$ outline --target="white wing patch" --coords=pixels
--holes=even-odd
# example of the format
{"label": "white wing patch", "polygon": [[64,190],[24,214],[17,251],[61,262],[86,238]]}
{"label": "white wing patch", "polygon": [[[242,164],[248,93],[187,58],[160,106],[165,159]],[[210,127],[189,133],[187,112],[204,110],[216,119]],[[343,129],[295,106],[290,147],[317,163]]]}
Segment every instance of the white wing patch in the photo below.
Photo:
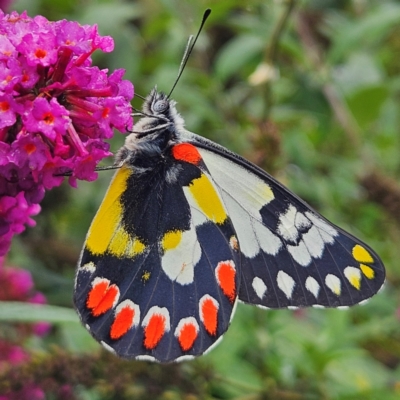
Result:
{"label": "white wing patch", "polygon": [[194,279],[194,268],[201,258],[201,248],[197,239],[197,235],[194,226],[192,225],[191,229],[186,231],[178,231],[169,234],[171,235],[180,236],[171,240],[172,244],[164,245],[164,254],[161,260],[162,269],[170,279],[182,285],[184,285],[192,283]]}
{"label": "white wing patch", "polygon": [[293,242],[297,241],[299,234],[298,229],[300,226],[296,227],[295,222],[296,218],[297,210],[293,205],[290,205],[285,213],[280,214],[279,222],[277,230],[280,235],[287,241],[291,241]]}
{"label": "white wing patch", "polygon": [[309,218],[314,225],[318,228],[319,232],[323,238],[324,242],[330,244],[334,243],[334,237],[338,236],[338,233],[336,229],[335,229],[320,218],[310,212],[306,212],[305,214],[307,218]]}
{"label": "white wing patch", "polygon": [[332,292],[338,296],[341,294],[341,283],[340,279],[336,276],[332,274],[328,274],[325,279],[325,283],[327,286]]}
{"label": "white wing patch", "polygon": [[[261,219],[259,210],[274,199],[274,195],[270,186],[254,174],[249,173],[246,169],[228,159],[216,156],[214,153],[198,147],[199,151],[210,172],[211,176],[216,179],[218,185],[224,193],[231,194],[247,212],[256,219]],[[222,158],[223,163],[219,162]]]}
{"label": "white wing patch", "polygon": [[208,220],[204,213],[200,211],[198,206],[197,203],[194,198],[191,194],[188,187],[183,187],[183,190],[191,210],[191,218],[193,223],[196,227],[201,225],[207,222]]}
{"label": "white wing patch", "polygon": [[257,220],[253,220],[253,227],[258,239],[260,246],[265,253],[272,255],[276,255],[282,247],[282,242],[280,238],[272,233],[268,228]]}
{"label": "white wing patch", "polygon": [[[325,244],[333,244],[334,238],[338,233],[335,229],[310,212],[302,213],[293,205],[289,205],[288,209],[279,216],[278,232],[285,240],[289,242],[287,246],[288,251],[296,262],[305,267],[311,264],[313,258],[321,258],[325,248]],[[302,234],[301,230],[308,230]]]}
{"label": "white wing patch", "polygon": [[263,298],[267,290],[267,287],[262,279],[258,277],[256,277],[253,279],[252,286],[253,288],[258,297],[261,299]]}
{"label": "white wing patch", "polygon": [[320,286],[316,280],[316,279],[310,276],[306,279],[305,286],[309,292],[310,291],[317,300],[318,296],[320,290]]}
{"label": "white wing patch", "polygon": [[241,252],[248,258],[253,258],[259,253],[261,249],[268,254],[275,255],[277,254],[282,245],[281,240],[268,229],[262,222],[262,218],[260,214],[260,209],[266,205],[274,199],[274,194],[270,186],[254,174],[249,173],[246,169],[237,164],[232,162],[225,158],[220,157],[209,151],[200,148],[198,149],[206,164],[211,176],[217,182],[218,186],[221,190],[221,195],[237,234]]}
{"label": "white wing patch", "polygon": [[288,299],[290,299],[292,295],[295,284],[295,282],[293,278],[282,270],[280,270],[277,275],[277,284],[279,288],[283,291]]}

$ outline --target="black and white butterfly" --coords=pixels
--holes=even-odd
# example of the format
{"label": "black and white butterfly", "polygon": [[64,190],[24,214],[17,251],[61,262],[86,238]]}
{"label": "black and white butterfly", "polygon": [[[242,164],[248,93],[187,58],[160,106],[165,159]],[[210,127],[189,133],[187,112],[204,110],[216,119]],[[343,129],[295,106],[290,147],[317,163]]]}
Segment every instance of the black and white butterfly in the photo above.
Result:
{"label": "black and white butterfly", "polygon": [[168,362],[189,359],[205,353],[218,343],[227,329],[238,301],[267,308],[326,307],[344,307],[362,302],[378,292],[385,280],[384,266],[373,250],[356,238],[332,224],[263,170],[236,154],[213,142],[186,130],[173,100],[154,89],[144,101],[142,117],[118,153],[116,163],[119,167],[89,230],[77,270],[74,298],[75,306],[84,325],[103,346],[124,358]]}

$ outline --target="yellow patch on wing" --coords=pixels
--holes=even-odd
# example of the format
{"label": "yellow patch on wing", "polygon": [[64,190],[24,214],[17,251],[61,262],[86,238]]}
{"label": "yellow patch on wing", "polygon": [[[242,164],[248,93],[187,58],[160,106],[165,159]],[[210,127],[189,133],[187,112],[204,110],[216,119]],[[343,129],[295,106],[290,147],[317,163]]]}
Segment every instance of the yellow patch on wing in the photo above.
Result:
{"label": "yellow patch on wing", "polygon": [[369,279],[373,279],[375,277],[375,273],[373,269],[370,267],[366,265],[362,264],[360,264],[360,268],[364,275]]}
{"label": "yellow patch on wing", "polygon": [[218,194],[210,180],[205,174],[201,174],[199,178],[194,179],[189,185],[189,190],[191,194],[202,211],[207,217],[209,219],[216,223],[221,224],[226,220],[227,216],[225,209]]}
{"label": "yellow patch on wing", "polygon": [[260,199],[266,203],[268,203],[272,201],[275,197],[273,192],[270,186],[267,184],[261,181],[256,187],[257,189],[257,193],[260,197]]}
{"label": "yellow patch on wing", "polygon": [[116,172],[103,201],[92,223],[87,236],[86,243],[86,248],[94,254],[99,255],[108,251],[113,255],[117,257],[128,256],[133,256],[144,251],[145,245],[137,239],[132,237],[123,227],[121,224],[123,209],[120,199],[126,189],[128,180],[132,172],[128,167],[123,166]]}
{"label": "yellow patch on wing", "polygon": [[145,250],[145,245],[137,238],[135,238],[132,245],[129,250],[128,255],[133,257],[134,256],[141,253]]}
{"label": "yellow patch on wing", "polygon": [[166,233],[162,239],[162,247],[164,251],[173,249],[177,247],[181,241],[182,239],[182,231],[178,230],[174,230],[176,231],[171,231]]}
{"label": "yellow patch on wing", "polygon": [[[107,249],[115,234],[121,219],[123,209],[120,201],[120,197],[126,189],[127,181],[132,171],[124,165],[116,172],[103,201],[92,223],[87,236],[86,247],[94,254],[103,254]],[[116,235],[121,237],[123,236],[122,232]],[[117,245],[117,240],[113,245],[114,249]]]}
{"label": "yellow patch on wing", "polygon": [[344,269],[344,274],[345,276],[353,287],[354,287],[358,290],[360,290],[361,284],[361,271],[357,268],[350,266],[349,266]]}
{"label": "yellow patch on wing", "polygon": [[125,256],[128,257],[132,257],[143,252],[146,246],[138,239],[133,237],[120,226],[116,231],[107,249],[111,254],[117,257],[121,257]]}
{"label": "yellow patch on wing", "polygon": [[145,270],[142,275],[142,279],[145,283],[146,282],[150,279],[151,276],[151,272],[150,272],[146,270],[146,272]]}
{"label": "yellow patch on wing", "polygon": [[358,244],[354,246],[352,250],[352,254],[355,260],[361,263],[373,263],[374,261],[373,257],[370,254],[365,248]]}
{"label": "yellow patch on wing", "polygon": [[122,227],[118,227],[115,231],[114,235],[107,249],[109,252],[116,256],[120,256],[124,255],[127,249],[130,242],[130,236]]}

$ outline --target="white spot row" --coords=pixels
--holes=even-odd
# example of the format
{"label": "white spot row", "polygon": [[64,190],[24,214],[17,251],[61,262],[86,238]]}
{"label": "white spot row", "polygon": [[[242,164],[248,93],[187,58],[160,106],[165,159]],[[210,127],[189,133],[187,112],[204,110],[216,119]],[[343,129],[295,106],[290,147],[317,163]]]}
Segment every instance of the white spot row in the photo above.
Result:
{"label": "white spot row", "polygon": [[[282,270],[280,270],[277,275],[276,279],[276,283],[279,289],[285,294],[288,299],[291,299],[295,287],[297,283],[294,278]],[[330,289],[335,295],[340,296],[342,289],[342,283],[340,278],[333,274],[327,274],[324,281],[326,287]],[[348,266],[344,270],[344,275],[354,288],[359,289],[361,273],[357,268]],[[254,291],[259,298],[263,299],[268,290],[267,285],[262,278],[255,276],[252,282],[252,286]],[[309,275],[305,281],[305,287],[317,300],[321,287],[315,278]]]}

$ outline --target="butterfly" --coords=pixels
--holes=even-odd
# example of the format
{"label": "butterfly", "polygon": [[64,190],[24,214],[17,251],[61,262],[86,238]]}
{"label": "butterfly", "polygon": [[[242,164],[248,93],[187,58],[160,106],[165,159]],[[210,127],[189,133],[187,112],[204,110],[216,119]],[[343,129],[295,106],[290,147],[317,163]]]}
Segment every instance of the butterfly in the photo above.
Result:
{"label": "butterfly", "polygon": [[88,232],[77,268],[74,296],[74,302],[81,320],[93,336],[107,349],[124,358],[166,362],[187,360],[208,352],[218,343],[229,326],[238,301],[265,308],[342,307],[360,303],[377,293],[385,281],[384,265],[372,249],[353,236],[329,222],[267,173],[242,157],[203,137],[187,131],[173,99],[154,88],[144,102],[141,118],[116,156],[117,171]]}

